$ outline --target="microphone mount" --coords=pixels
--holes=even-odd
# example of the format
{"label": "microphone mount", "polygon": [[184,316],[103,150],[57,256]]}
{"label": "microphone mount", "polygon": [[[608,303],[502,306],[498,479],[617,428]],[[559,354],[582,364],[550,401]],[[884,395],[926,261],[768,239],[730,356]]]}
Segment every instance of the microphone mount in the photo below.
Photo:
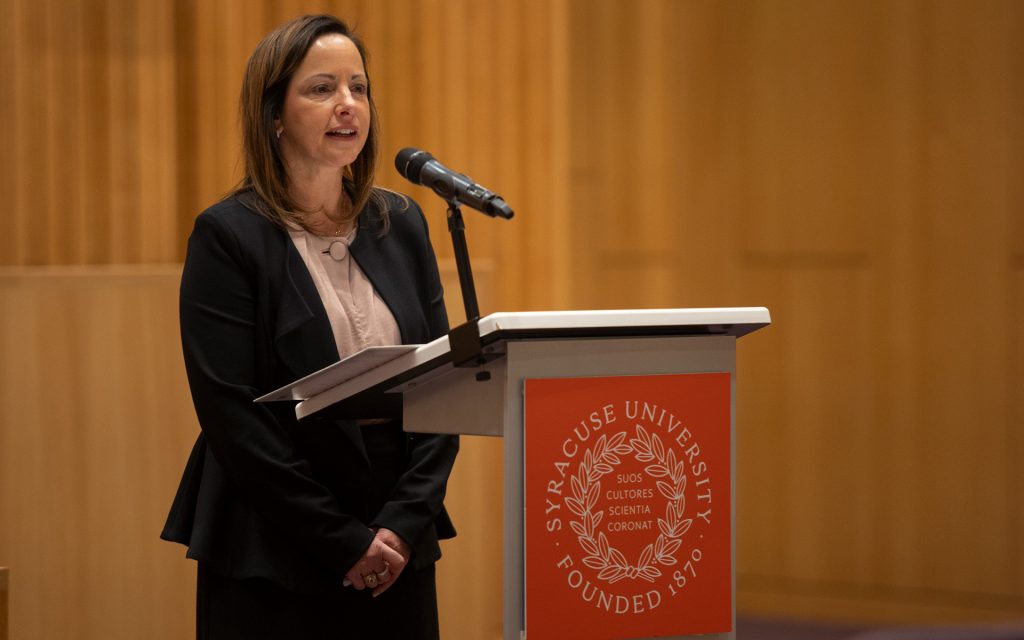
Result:
{"label": "microphone mount", "polygon": [[478,304],[465,234],[465,226],[458,199],[452,197],[448,201],[447,216],[448,228],[451,236],[466,318],[466,322],[449,330],[449,342],[453,365],[457,367],[469,367],[482,365],[487,361],[483,356],[478,323],[480,317]]}
{"label": "microphone mount", "polygon": [[[478,325],[480,315],[466,240],[465,227],[460,205],[465,204],[492,217],[512,218],[513,212],[500,196],[480,186],[467,176],[454,172],[440,164],[427,152],[412,148],[405,148],[396,155],[395,164],[398,173],[411,182],[430,188],[447,202],[447,222],[452,241],[466,318],[466,322],[449,330],[449,342],[453,365],[457,367],[478,367],[487,361],[488,357],[484,355]],[[488,372],[481,371],[477,373],[477,380],[483,381],[490,378]]]}

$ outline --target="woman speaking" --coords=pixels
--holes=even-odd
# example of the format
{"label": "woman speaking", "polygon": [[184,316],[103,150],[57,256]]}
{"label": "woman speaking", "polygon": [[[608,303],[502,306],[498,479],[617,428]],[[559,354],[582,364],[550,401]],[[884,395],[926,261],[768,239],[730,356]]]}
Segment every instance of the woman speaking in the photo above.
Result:
{"label": "woman speaking", "polygon": [[197,638],[216,638],[438,638],[434,564],[440,556],[438,540],[455,535],[442,503],[458,445],[456,436],[404,434],[400,421],[312,419],[297,423],[291,404],[254,404],[253,399],[369,346],[428,342],[448,329],[437,266],[421,210],[410,198],[373,186],[379,135],[364,47],[341,20],[323,15],[302,17],[280,27],[260,42],[248,62],[241,97],[245,178],[234,192],[199,215],[189,241],[180,294],[180,320],[186,371],[201,428],[161,537],[189,546],[187,556],[198,561]]}

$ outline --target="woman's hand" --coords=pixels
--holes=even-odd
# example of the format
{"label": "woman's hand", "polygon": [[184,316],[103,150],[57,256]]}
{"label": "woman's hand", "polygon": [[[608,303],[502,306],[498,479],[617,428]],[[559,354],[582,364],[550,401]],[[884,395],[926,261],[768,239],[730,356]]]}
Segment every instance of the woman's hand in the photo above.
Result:
{"label": "woman's hand", "polygon": [[403,539],[391,530],[384,528],[380,528],[376,533],[376,538],[380,540],[400,554],[407,564],[412,552],[410,545]]}
{"label": "woman's hand", "polygon": [[389,566],[390,574],[389,579],[379,585],[372,594],[376,596],[388,589],[398,578],[401,573],[407,565],[411,556],[411,548],[407,542],[391,530],[384,528],[376,530],[375,542],[379,541],[400,555],[402,559],[400,565],[391,561]]}
{"label": "woman's hand", "polygon": [[404,556],[382,540],[379,531],[360,559],[346,574],[345,582],[358,590],[369,588],[374,590],[372,595],[375,597],[387,590],[407,563],[408,555]]}

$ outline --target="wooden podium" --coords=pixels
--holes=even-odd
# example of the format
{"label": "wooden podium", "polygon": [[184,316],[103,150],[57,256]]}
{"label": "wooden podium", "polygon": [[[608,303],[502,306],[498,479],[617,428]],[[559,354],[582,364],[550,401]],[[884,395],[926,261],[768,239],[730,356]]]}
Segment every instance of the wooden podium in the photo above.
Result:
{"label": "wooden podium", "polygon": [[455,366],[447,335],[426,345],[370,348],[259,400],[295,400],[299,419],[314,415],[355,418],[402,415],[405,431],[504,437],[504,639],[564,637],[611,638],[681,638],[699,634],[716,639],[735,636],[735,339],[771,323],[766,308],[698,309],[497,313],[478,320],[480,355],[467,366]]}

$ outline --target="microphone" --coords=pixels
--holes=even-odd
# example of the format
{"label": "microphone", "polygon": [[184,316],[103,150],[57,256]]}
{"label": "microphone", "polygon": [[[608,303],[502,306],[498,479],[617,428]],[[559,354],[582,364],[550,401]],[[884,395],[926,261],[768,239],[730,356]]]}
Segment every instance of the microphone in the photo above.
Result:
{"label": "microphone", "polygon": [[426,186],[446,200],[455,200],[492,217],[511,219],[515,213],[500,196],[476,183],[469,177],[451,170],[440,163],[428,152],[413,148],[404,148],[396,155],[395,166],[399,173],[414,184]]}

